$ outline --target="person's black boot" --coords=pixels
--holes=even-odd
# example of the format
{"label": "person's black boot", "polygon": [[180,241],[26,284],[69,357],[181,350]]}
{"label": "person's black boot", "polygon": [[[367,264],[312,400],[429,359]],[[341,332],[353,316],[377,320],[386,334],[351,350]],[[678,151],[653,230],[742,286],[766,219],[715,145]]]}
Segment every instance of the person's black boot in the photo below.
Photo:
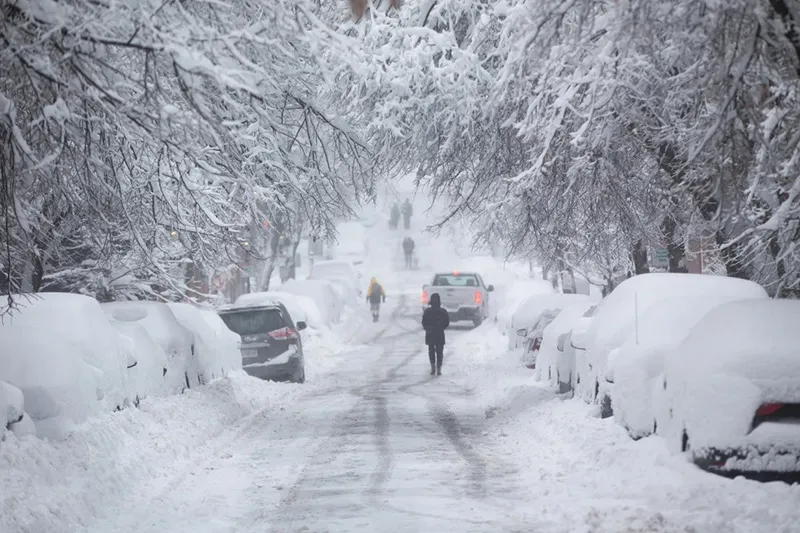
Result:
{"label": "person's black boot", "polygon": [[438,366],[437,369],[437,375],[440,376],[442,375],[441,370],[441,366]]}
{"label": "person's black boot", "polygon": [[430,375],[435,375],[436,371],[435,367],[432,363],[431,366],[431,370]]}

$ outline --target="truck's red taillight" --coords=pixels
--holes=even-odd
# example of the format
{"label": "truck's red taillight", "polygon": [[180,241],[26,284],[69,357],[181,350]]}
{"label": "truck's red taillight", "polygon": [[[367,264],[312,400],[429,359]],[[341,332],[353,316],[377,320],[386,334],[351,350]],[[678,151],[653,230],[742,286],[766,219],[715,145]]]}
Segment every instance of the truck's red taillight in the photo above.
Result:
{"label": "truck's red taillight", "polygon": [[426,291],[424,290],[423,289],[421,296],[421,301],[423,305],[427,305],[428,301],[428,296]]}
{"label": "truck's red taillight", "polygon": [[474,301],[476,304],[480,304],[482,301],[482,295],[480,291],[475,291],[474,296]]}

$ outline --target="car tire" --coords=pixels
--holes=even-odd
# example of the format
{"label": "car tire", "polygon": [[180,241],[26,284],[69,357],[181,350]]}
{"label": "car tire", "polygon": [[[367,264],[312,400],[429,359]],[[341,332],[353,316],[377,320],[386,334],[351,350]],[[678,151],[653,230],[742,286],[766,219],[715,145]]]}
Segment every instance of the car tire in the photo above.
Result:
{"label": "car tire", "polygon": [[473,324],[475,328],[479,327],[482,323],[482,319],[481,317],[477,317],[473,319]]}
{"label": "car tire", "polygon": [[305,377],[304,366],[300,371],[298,375],[292,380],[295,383],[299,383],[301,384],[305,382]]}

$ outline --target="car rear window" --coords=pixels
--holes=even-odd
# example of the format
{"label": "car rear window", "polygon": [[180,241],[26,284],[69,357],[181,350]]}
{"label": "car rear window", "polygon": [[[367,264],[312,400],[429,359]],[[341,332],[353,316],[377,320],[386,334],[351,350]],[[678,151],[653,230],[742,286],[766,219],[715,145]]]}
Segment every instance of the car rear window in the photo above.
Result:
{"label": "car rear window", "polygon": [[471,286],[475,287],[479,286],[477,276],[473,274],[437,274],[434,279],[433,286],[458,286],[456,287]]}
{"label": "car rear window", "polygon": [[220,313],[220,316],[230,330],[240,335],[254,335],[277,330],[282,328],[288,325],[278,309],[261,309],[257,310],[252,310],[232,311]]}

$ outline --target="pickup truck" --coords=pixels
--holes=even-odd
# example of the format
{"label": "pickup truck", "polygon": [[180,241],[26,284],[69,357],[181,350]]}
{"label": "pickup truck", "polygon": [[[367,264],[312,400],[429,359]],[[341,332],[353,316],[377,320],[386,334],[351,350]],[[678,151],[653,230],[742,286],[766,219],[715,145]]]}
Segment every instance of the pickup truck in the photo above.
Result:
{"label": "pickup truck", "polygon": [[448,311],[451,322],[462,321],[472,321],[475,326],[479,326],[488,315],[488,305],[489,293],[495,289],[492,285],[486,286],[480,275],[476,273],[446,272],[448,273],[436,273],[430,283],[423,286],[422,291],[422,300],[423,308],[428,305],[431,294],[436,293],[440,295],[442,307]]}

